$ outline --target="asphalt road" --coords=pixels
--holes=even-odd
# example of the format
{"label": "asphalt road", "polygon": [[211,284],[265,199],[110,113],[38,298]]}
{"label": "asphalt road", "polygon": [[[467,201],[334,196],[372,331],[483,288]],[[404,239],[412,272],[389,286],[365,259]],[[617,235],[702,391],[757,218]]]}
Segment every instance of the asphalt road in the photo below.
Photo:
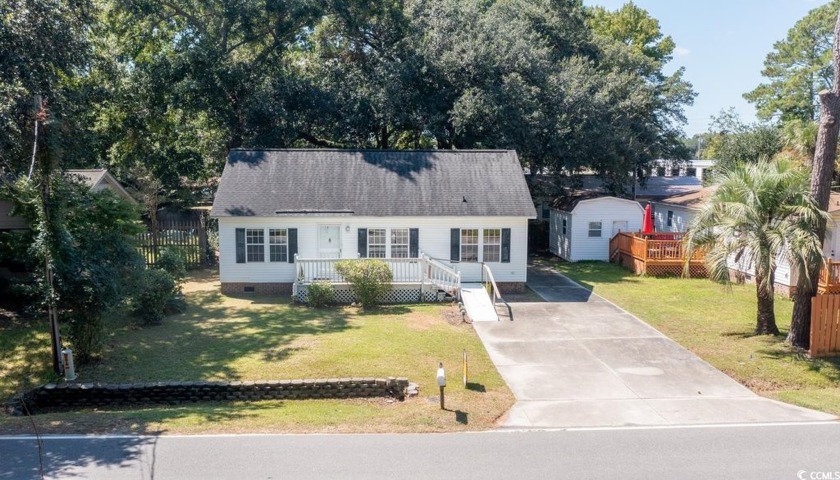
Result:
{"label": "asphalt road", "polygon": [[[180,436],[144,437],[48,437],[44,442],[46,478],[127,479],[389,479],[402,478],[445,479],[497,478],[534,479],[683,479],[840,480],[840,423],[801,425],[769,425],[549,431],[503,431],[450,434]],[[36,442],[29,438],[0,437],[0,479],[39,479]]]}

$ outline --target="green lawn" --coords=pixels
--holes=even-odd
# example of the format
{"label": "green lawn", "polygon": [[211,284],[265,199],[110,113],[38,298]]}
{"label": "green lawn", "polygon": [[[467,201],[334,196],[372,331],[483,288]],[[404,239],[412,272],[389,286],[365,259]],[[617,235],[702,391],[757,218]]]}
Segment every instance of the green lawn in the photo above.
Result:
{"label": "green lawn", "polygon": [[[213,277],[193,279],[185,288],[190,307],[185,314],[168,317],[160,326],[138,328],[119,318],[109,322],[108,346],[101,363],[80,368],[79,382],[133,382],[175,380],[252,380],[378,376],[403,376],[420,385],[420,396],[399,403],[384,399],[238,403],[214,404],[37,415],[41,428],[56,432],[87,431],[154,432],[296,432],[337,431],[396,432],[475,430],[490,428],[515,401],[470,326],[458,323],[460,316],[453,305],[420,305],[390,306],[365,314],[352,307],[317,310],[289,304],[282,299],[225,297],[220,294],[218,281]],[[21,388],[49,380],[49,348],[45,325],[0,325],[2,380],[0,392],[5,399]],[[448,367],[447,411],[439,410],[434,374],[440,360]],[[29,425],[21,419],[0,416],[0,431],[27,431]],[[461,380],[462,351],[469,353],[471,389],[465,389]]]}
{"label": "green lawn", "polygon": [[551,264],[559,271],[640,318],[716,367],[763,396],[840,415],[840,358],[810,359],[784,345],[784,339],[789,326],[793,303],[789,300],[777,296],[775,303],[776,317],[782,336],[757,336],[753,334],[755,326],[755,287],[751,285],[735,285],[728,287],[703,279],[661,278],[638,276],[616,265],[599,262],[568,263],[550,259]]}

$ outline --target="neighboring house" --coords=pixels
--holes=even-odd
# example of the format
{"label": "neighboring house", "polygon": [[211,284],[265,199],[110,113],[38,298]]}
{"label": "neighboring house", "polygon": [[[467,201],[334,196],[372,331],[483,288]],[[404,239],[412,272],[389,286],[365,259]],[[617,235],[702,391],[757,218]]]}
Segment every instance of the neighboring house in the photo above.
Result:
{"label": "neighboring house", "polygon": [[551,212],[550,229],[550,252],[568,261],[595,260],[609,261],[609,240],[619,232],[641,231],[644,210],[637,201],[608,196],[599,196],[590,194],[571,198],[555,205]]}
{"label": "neighboring house", "polygon": [[[210,213],[219,221],[220,278],[224,294],[244,293],[286,294],[311,277],[311,268],[329,270],[335,259],[382,258],[390,262],[397,282],[400,268],[414,269],[419,256],[432,264],[460,272],[460,281],[473,282],[482,280],[482,263],[487,265],[503,291],[525,286],[527,266],[527,221],[537,216],[515,151],[426,151],[290,150],[231,150]],[[320,277],[335,279],[330,270]]]}
{"label": "neighboring house", "polygon": [[697,191],[685,194],[672,196],[661,200],[652,202],[654,214],[654,229],[658,232],[685,232],[690,224],[695,214],[699,210],[714,191],[712,187],[706,187]]}
{"label": "neighboring house", "polygon": [[[689,228],[694,217],[714,191],[712,187],[707,187],[693,194],[674,196],[654,203],[655,228],[657,231],[684,232]],[[840,193],[832,192],[830,198],[828,211],[832,218],[827,227],[826,238],[824,244],[824,253],[827,258],[836,261],[840,260]],[[797,273],[792,271],[788,261],[780,256],[777,260],[777,269],[775,275],[775,287],[778,294],[793,295],[797,281]],[[745,260],[737,261],[732,255],[729,262],[730,271],[733,277],[749,282],[753,280],[754,267]]]}
{"label": "neighboring house", "polygon": [[[67,176],[78,178],[83,183],[89,185],[92,191],[96,192],[108,189],[115,193],[118,197],[122,198],[132,204],[137,203],[119,182],[106,169],[71,169],[66,171]],[[11,211],[13,206],[12,202],[0,200],[0,230],[20,230],[29,228],[27,222],[21,217],[12,215]]]}
{"label": "neighboring house", "polygon": [[715,166],[716,160],[701,159],[697,159],[682,161],[675,161],[660,159],[654,161],[654,168],[652,172],[654,176],[664,177],[668,176],[675,177],[681,176],[688,177],[695,177],[702,182],[707,175],[707,171]]}

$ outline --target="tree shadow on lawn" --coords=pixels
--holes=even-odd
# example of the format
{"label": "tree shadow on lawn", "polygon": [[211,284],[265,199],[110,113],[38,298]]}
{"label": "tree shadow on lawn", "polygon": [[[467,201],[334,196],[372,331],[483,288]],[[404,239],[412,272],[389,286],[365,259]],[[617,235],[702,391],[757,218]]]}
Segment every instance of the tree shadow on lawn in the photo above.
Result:
{"label": "tree shadow on lawn", "polygon": [[792,349],[786,346],[780,346],[780,348],[771,348],[761,349],[756,352],[767,358],[782,361],[787,361],[794,364],[800,364],[805,366],[810,371],[821,375],[831,382],[840,386],[840,357],[828,357],[810,358],[804,353],[800,351]]}
{"label": "tree shadow on lawn", "polygon": [[531,265],[549,268],[568,277],[588,290],[592,291],[597,284],[626,283],[640,283],[640,276],[619,265],[600,261],[582,261],[571,263],[555,258],[543,258],[531,259]]}
{"label": "tree shadow on lawn", "polygon": [[16,394],[29,389],[37,385],[57,378],[52,371],[51,357],[50,353],[49,324],[45,319],[18,319],[6,322],[0,327],[0,400],[5,400]]}
{"label": "tree shadow on lawn", "polygon": [[[81,368],[82,381],[102,381],[118,383],[156,381],[229,380],[242,379],[239,371],[231,365],[244,357],[252,357],[271,362],[281,361],[308,347],[293,344],[300,337],[338,333],[353,328],[348,321],[350,314],[340,309],[316,310],[283,302],[256,304],[233,301],[215,291],[198,291],[187,294],[188,308],[185,313],[168,317],[159,325],[140,328],[125,327],[109,340],[104,360],[95,366]],[[261,380],[274,378],[245,378],[245,380]]]}

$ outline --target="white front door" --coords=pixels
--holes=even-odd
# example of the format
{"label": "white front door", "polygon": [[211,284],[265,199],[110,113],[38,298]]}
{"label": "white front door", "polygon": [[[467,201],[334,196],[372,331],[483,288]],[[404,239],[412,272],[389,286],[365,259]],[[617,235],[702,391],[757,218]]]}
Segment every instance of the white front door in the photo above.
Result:
{"label": "white front door", "polygon": [[319,254],[319,258],[341,258],[341,248],[340,225],[319,225],[318,248]]}
{"label": "white front door", "polygon": [[628,225],[628,221],[613,221],[612,233],[612,237],[611,238],[613,237],[620,232],[627,232]]}

